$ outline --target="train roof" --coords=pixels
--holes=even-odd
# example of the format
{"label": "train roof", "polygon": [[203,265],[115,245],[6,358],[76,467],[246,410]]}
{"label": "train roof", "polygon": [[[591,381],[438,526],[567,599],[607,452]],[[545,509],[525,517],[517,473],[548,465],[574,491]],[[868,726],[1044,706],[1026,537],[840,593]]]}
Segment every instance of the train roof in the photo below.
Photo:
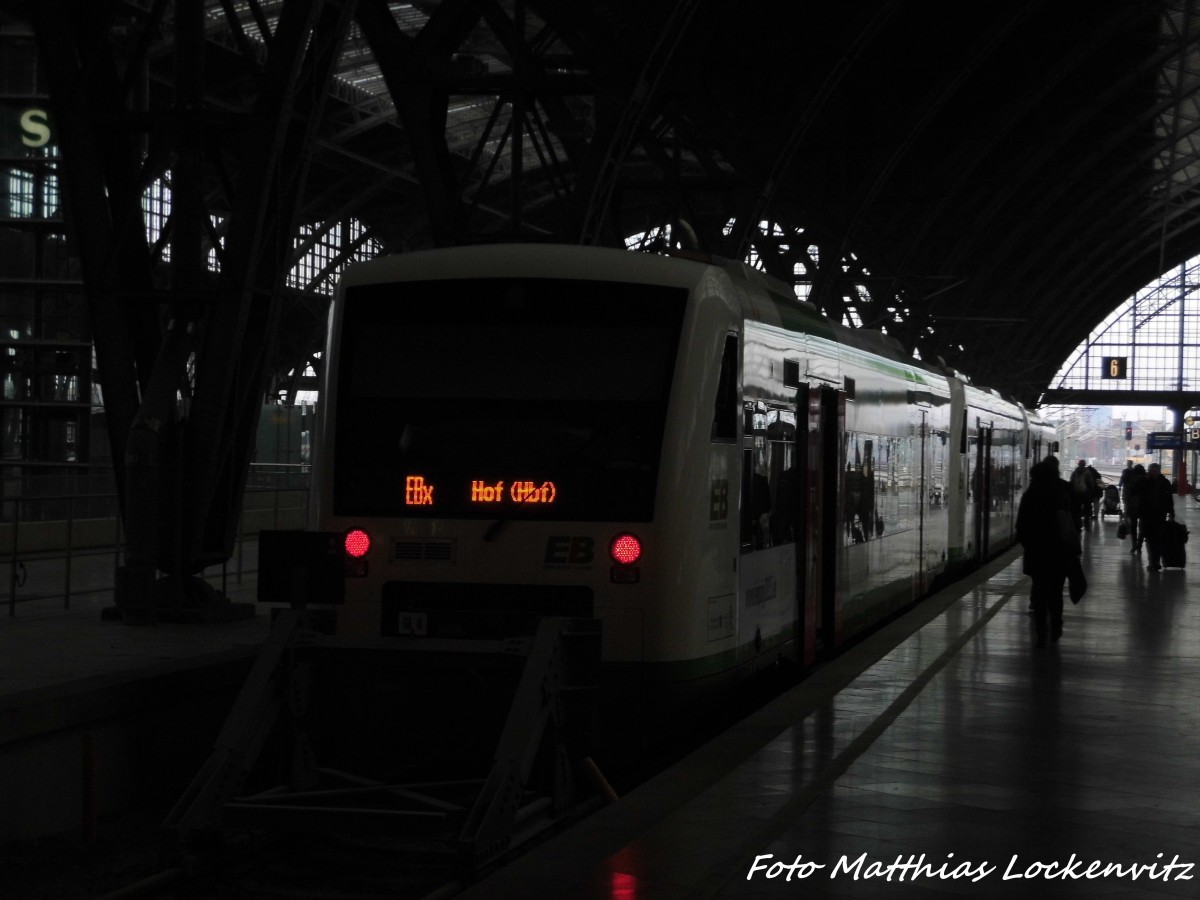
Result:
{"label": "train roof", "polygon": [[343,287],[397,280],[452,279],[495,276],[512,271],[515,265],[534,266],[538,277],[615,280],[618,272],[625,272],[629,277],[688,285],[702,276],[694,261],[617,249],[563,244],[501,243],[430,249],[379,257],[347,266],[339,284]]}
{"label": "train roof", "polygon": [[512,271],[513,266],[534,264],[539,277],[615,280],[620,272],[633,278],[691,287],[716,270],[742,291],[747,315],[792,331],[803,332],[895,362],[910,371],[923,372],[938,379],[957,380],[977,396],[990,395],[992,401],[1017,408],[1017,403],[988,389],[972,385],[969,379],[943,366],[919,360],[906,353],[898,341],[879,330],[848,327],[825,316],[814,305],[798,298],[789,284],[740,261],[686,251],[653,254],[610,248],[548,243],[501,243],[432,249],[392,255],[353,264],[346,269],[339,284],[345,287],[399,280],[416,280],[495,276]]}

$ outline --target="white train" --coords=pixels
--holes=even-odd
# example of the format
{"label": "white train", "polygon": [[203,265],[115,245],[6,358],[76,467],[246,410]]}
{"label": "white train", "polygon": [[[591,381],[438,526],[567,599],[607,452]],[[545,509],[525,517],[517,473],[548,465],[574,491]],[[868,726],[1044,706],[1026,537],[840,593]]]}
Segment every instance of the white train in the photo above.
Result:
{"label": "white train", "polygon": [[1019,405],[907,356],[886,336],[833,324],[782,286],[747,266],[560,245],[508,245],[435,250],[380,259],[348,268],[333,304],[325,362],[310,530],[345,536],[345,580],[333,596],[339,634],[488,637],[526,633],[539,615],[578,615],[601,619],[606,683],[650,696],[655,688],[727,683],[787,657],[804,666],[928,592],[935,583],[1013,543],[1016,507],[1031,463],[1050,452],[1054,431]]}

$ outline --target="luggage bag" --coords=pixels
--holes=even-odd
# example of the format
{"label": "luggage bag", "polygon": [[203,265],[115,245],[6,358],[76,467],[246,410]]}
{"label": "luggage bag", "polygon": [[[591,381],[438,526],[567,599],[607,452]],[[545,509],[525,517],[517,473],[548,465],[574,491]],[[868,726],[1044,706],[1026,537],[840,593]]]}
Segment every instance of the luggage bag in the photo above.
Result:
{"label": "luggage bag", "polygon": [[1185,545],[1188,539],[1188,529],[1182,524],[1172,519],[1164,523],[1162,531],[1161,563],[1163,567],[1184,568],[1186,563],[1186,554]]}

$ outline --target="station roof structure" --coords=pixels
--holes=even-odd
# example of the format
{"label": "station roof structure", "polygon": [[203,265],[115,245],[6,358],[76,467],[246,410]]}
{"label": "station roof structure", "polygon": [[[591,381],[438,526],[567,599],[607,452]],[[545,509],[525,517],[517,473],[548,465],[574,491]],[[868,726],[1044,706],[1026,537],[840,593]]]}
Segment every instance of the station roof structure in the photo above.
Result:
{"label": "station roof structure", "polygon": [[[303,128],[293,221],[307,223],[354,219],[387,252],[483,241],[542,240],[622,246],[631,234],[665,235],[691,250],[734,258],[753,257],[835,318],[886,330],[908,348],[1033,405],[1069,354],[1112,309],[1164,270],[1200,252],[1197,15],[1192,0],[1042,0],[1000,5],[938,0],[756,4],[709,0],[579,2],[575,0],[116,0],[84,3],[32,0],[24,10],[44,48],[54,42],[81,77],[107,66],[124,109],[145,116],[143,183],[177,165],[189,142],[205,144],[204,204],[215,225],[203,239],[218,245],[249,157],[228,149],[254,139],[270,168],[297,164],[286,142],[252,134],[257,116],[286,104],[275,130]],[[279,317],[285,356],[310,352],[324,317],[310,291]]]}

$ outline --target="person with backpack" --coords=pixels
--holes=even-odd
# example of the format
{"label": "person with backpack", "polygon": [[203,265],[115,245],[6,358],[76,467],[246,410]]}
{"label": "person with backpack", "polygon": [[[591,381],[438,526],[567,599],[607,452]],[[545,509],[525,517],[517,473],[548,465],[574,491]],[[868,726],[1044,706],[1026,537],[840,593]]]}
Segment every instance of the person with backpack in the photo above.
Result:
{"label": "person with backpack", "polygon": [[1079,521],[1094,519],[1095,515],[1094,501],[1100,496],[1101,491],[1100,484],[1101,480],[1099,474],[1085,459],[1081,459],[1072,473],[1069,481],[1075,516]]}
{"label": "person with backpack", "polygon": [[1123,473],[1122,478],[1125,482],[1122,491],[1122,504],[1125,522],[1128,529],[1131,546],[1131,554],[1137,554],[1141,552],[1144,535],[1139,525],[1140,507],[1140,494],[1142,486],[1146,478],[1146,468],[1138,462],[1129,472],[1128,479]]}

